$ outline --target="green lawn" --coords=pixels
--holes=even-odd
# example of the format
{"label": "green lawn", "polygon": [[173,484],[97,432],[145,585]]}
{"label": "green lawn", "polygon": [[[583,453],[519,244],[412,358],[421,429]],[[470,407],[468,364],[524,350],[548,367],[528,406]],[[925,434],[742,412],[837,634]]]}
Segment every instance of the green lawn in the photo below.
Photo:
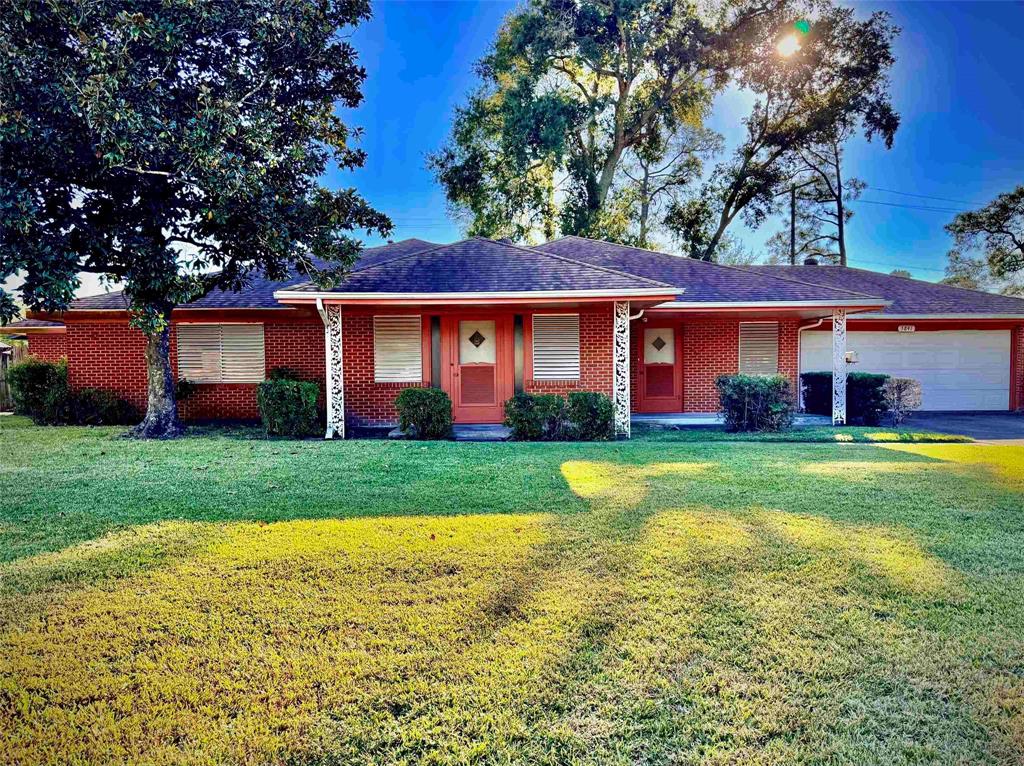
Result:
{"label": "green lawn", "polygon": [[169,443],[135,443],[108,429],[38,429],[7,417],[0,420],[0,763],[581,764],[1012,764],[1024,762],[1024,447],[965,444],[749,443],[680,440],[673,434],[648,433],[629,443],[579,445],[266,441],[247,431],[214,431]]}

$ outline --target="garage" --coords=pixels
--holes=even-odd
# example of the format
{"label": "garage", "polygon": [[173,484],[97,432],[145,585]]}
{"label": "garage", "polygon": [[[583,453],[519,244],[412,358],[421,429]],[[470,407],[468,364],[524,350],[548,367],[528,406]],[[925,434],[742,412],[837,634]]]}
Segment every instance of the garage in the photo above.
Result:
{"label": "garage", "polygon": [[[922,384],[923,410],[940,411],[989,411],[1010,409],[1011,332],[1007,330],[886,332],[882,331],[849,331],[847,338],[847,350],[856,352],[857,364],[849,366],[851,371],[872,372],[916,379]],[[801,348],[801,371],[831,370],[831,332],[808,331],[803,334]]]}

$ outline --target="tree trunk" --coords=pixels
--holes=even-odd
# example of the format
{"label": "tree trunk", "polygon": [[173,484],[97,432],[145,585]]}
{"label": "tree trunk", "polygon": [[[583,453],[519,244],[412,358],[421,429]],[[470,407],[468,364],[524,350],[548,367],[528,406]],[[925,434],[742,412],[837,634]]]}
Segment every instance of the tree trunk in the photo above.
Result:
{"label": "tree trunk", "polygon": [[837,236],[840,265],[845,267],[847,264],[847,255],[845,239],[845,229],[843,193],[843,184],[841,172],[841,158],[838,147],[835,152],[836,160],[836,198],[837,220]]}
{"label": "tree trunk", "polygon": [[173,438],[182,434],[183,428],[177,414],[175,394],[175,384],[169,357],[170,323],[168,319],[161,331],[147,335],[147,343],[145,353],[148,378],[148,395],[147,410],[144,420],[134,429],[134,434],[141,438]]}

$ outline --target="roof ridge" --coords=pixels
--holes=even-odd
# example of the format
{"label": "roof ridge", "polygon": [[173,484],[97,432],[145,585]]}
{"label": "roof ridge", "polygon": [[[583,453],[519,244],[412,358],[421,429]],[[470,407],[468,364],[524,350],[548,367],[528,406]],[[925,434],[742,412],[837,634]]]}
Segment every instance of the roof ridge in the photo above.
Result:
{"label": "roof ridge", "polygon": [[[575,235],[567,235],[551,241],[554,242],[562,239],[573,238],[588,242],[595,242],[601,244],[623,247],[638,251],[671,258],[684,258],[691,261],[703,263],[716,267],[749,273],[749,266],[738,266],[696,259],[684,255],[680,256],[650,249],[582,237]],[[770,278],[776,279],[808,287],[823,288],[842,292],[859,297],[883,299],[883,297],[837,287],[815,284],[772,274]]]}
{"label": "roof ridge", "polygon": [[[942,282],[932,282],[911,276],[909,277],[897,274],[885,273],[861,267],[845,266],[838,264],[829,264],[823,268],[841,268],[882,277],[899,279],[934,287],[948,288],[970,292],[973,294],[1024,302],[1024,297],[995,293],[985,290],[950,284]],[[788,264],[757,264],[755,265],[777,268],[811,268],[813,267]]]}
{"label": "roof ridge", "polygon": [[445,247],[449,246],[454,243],[441,244],[431,243],[415,238],[410,238],[401,241],[408,241],[413,239],[430,245],[424,249],[398,255],[393,258],[383,260],[358,268],[351,269],[346,275],[364,271],[381,266],[393,263],[397,261],[417,255],[421,255]]}
{"label": "roof ridge", "polygon": [[528,247],[509,242],[502,242],[477,236],[472,239],[481,239],[501,245],[566,262],[616,275],[647,282],[658,287],[666,287],[677,293],[685,292],[684,288],[679,287],[638,275],[607,267],[592,264],[565,256],[557,253],[553,253],[533,247]]}

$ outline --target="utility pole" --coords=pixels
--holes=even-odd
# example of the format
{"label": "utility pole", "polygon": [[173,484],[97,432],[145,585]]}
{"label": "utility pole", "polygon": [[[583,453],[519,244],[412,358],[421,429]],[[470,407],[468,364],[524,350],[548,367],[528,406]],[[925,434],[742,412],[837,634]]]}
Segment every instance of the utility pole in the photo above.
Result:
{"label": "utility pole", "polygon": [[796,266],[796,186],[792,185],[790,191],[790,264]]}

